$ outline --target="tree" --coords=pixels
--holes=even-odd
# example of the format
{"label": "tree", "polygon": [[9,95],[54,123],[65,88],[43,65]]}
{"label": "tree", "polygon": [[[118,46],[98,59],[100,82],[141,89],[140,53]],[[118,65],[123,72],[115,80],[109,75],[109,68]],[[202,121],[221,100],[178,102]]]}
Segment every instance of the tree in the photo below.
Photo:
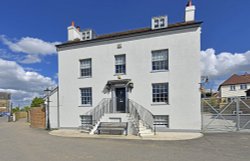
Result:
{"label": "tree", "polygon": [[43,103],[44,105],[44,100],[41,98],[36,97],[32,100],[31,107],[40,107]]}
{"label": "tree", "polygon": [[20,111],[20,108],[18,107],[16,107],[12,109],[12,113],[15,113]]}
{"label": "tree", "polygon": [[28,112],[30,109],[30,107],[28,106],[26,106],[22,109],[26,112]]}

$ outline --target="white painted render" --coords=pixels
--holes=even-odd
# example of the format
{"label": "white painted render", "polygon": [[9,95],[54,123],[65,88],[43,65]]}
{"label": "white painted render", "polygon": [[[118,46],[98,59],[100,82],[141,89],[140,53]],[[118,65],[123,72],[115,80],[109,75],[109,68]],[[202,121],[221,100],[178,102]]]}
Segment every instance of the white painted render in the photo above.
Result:
{"label": "white painted render", "polygon": [[221,98],[222,97],[237,97],[246,96],[246,92],[244,91],[248,91],[246,90],[250,89],[250,83],[247,84],[247,89],[240,89],[240,84],[236,84],[235,87],[235,91],[230,90],[230,85],[221,86],[220,89]]}
{"label": "white painted render", "polygon": [[[59,117],[58,115],[59,111],[58,104],[59,106],[58,102],[59,103],[58,97],[59,98],[58,88],[55,88],[55,89],[51,91],[49,98],[49,112],[48,112],[47,103],[47,97],[45,98],[46,104],[45,103],[46,107],[46,121],[48,118],[48,113],[49,113],[49,118],[50,126],[52,129],[56,129],[60,127],[59,124]],[[47,125],[47,122],[46,123]]]}
{"label": "white painted render", "polygon": [[186,22],[190,21],[194,21],[195,19],[195,6],[187,6],[185,10],[185,20]]}
{"label": "white painted render", "polygon": [[[169,129],[196,130],[201,130],[200,99],[199,87],[200,73],[200,27],[194,27],[192,28],[175,31],[168,31],[161,33],[156,33],[152,34],[106,41],[89,44],[85,44],[63,48],[58,51],[59,74],[60,124],[60,128],[72,127],[76,127],[80,126],[80,118],[79,116],[96,107],[103,98],[111,98],[111,93],[105,94],[102,92],[108,80],[117,80],[115,73],[115,55],[126,54],[126,75],[121,75],[122,79],[131,79],[134,84],[134,88],[128,94],[128,98],[138,103],[146,108],[156,115],[169,115]],[[151,57],[152,50],[160,50],[163,49],[169,49],[169,70],[162,72],[152,72]],[[169,82],[169,104],[156,104],[152,103],[152,83],[164,83]],[[93,105],[90,107],[82,107],[80,103],[80,88],[85,87],[92,87]],[[92,78],[80,78],[80,66],[79,59],[92,58]],[[118,43],[121,48],[117,49]]]}
{"label": "white painted render", "polygon": [[68,41],[73,41],[77,39],[82,40],[82,33],[77,30],[74,26],[69,26],[68,29]]}

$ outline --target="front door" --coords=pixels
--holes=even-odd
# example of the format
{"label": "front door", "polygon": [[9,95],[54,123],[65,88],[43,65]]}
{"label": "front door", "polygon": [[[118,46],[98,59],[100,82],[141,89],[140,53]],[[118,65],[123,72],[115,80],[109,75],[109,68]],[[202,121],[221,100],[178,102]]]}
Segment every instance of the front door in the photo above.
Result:
{"label": "front door", "polygon": [[125,112],[126,110],[126,92],[125,88],[116,88],[115,92],[116,96],[116,111],[119,112]]}
{"label": "front door", "polygon": [[246,91],[247,98],[248,97],[250,97],[250,90]]}

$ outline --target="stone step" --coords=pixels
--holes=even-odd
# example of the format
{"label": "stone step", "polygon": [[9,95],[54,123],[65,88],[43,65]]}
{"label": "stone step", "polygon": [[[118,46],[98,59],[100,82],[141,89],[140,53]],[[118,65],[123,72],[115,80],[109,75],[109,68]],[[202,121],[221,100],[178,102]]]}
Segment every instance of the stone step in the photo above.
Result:
{"label": "stone step", "polygon": [[140,135],[142,133],[151,133],[153,132],[149,129],[145,129],[147,130],[141,130],[139,131]]}
{"label": "stone step", "polygon": [[142,137],[149,136],[153,136],[155,134],[153,133],[143,133],[141,134],[138,135]]}

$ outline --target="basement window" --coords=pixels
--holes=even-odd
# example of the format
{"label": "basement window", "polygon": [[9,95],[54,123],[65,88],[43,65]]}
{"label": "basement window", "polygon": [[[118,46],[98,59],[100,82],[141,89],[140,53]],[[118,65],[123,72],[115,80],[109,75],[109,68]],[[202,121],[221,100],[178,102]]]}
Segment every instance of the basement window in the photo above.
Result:
{"label": "basement window", "polygon": [[165,127],[169,128],[169,115],[155,115],[154,118],[154,125],[158,127]]}

